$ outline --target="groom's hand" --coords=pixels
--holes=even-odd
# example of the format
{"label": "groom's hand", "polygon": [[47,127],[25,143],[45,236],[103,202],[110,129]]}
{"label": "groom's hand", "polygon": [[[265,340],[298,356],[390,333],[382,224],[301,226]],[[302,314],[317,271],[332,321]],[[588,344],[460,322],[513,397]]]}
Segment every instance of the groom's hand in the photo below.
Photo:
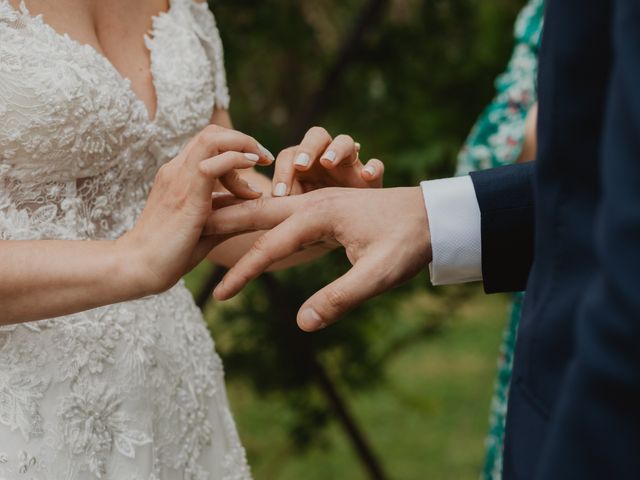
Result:
{"label": "groom's hand", "polygon": [[428,224],[422,193],[420,187],[386,189],[325,189],[302,195],[283,198],[260,199],[220,209],[212,214],[205,230],[209,234],[226,234],[256,230],[268,230],[228,273],[214,291],[215,299],[224,300],[233,297],[250,281],[276,262],[290,256],[306,246],[322,241],[336,241],[343,246],[353,267],[344,275],[315,294],[304,303],[298,314],[298,324],[303,330],[314,331],[333,323],[350,310],[366,300],[396,286],[414,276],[431,261],[431,248]]}

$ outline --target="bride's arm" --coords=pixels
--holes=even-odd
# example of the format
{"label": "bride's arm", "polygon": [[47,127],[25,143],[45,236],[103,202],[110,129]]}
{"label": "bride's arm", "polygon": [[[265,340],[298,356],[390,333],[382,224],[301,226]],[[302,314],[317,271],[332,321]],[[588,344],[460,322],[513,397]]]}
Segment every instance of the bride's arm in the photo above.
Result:
{"label": "bride's arm", "polygon": [[[64,315],[137,298],[167,290],[203,259],[221,239],[202,236],[202,230],[211,212],[211,198],[213,186],[218,178],[232,174],[235,169],[244,169],[266,160],[255,139],[233,131],[211,126],[196,136],[180,154],[161,168],[157,175],[144,209],[133,229],[115,241],[100,241],[42,240],[36,241],[0,240],[0,325],[26,322]],[[236,193],[247,198],[256,198],[255,194],[240,187]]]}
{"label": "bride's arm", "polygon": [[0,263],[2,270],[0,277],[0,324],[10,324],[59,316],[140,297],[146,295],[148,287],[135,277],[132,265],[136,264],[135,254],[119,248],[111,241],[0,241]]}

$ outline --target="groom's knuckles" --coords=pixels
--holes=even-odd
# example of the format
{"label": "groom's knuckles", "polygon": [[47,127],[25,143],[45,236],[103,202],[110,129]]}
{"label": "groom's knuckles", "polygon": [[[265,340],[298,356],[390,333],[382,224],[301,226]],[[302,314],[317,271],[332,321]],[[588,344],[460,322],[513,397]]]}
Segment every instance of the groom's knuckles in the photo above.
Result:
{"label": "groom's knuckles", "polygon": [[340,289],[335,285],[329,285],[324,289],[323,295],[320,299],[323,303],[322,310],[326,310],[332,316],[338,315],[347,310],[349,303],[349,297],[346,291]]}
{"label": "groom's knuckles", "polygon": [[251,249],[247,258],[247,263],[243,266],[246,268],[244,274],[252,277],[258,274],[257,270],[267,267],[276,261],[274,249],[277,245],[277,243],[273,241],[271,232],[267,232],[256,240]]}
{"label": "groom's knuckles", "polygon": [[247,254],[237,264],[235,270],[237,274],[245,277],[254,278],[275,263],[286,258],[299,251],[307,238],[313,238],[305,227],[304,221],[300,222],[294,215],[278,225],[258,238]]}
{"label": "groom's knuckles", "polygon": [[307,303],[317,312],[324,323],[329,324],[333,323],[364,301],[381,292],[379,279],[375,277],[381,273],[377,266],[377,261],[373,256],[356,262],[349,271],[309,299]]}
{"label": "groom's knuckles", "polygon": [[247,284],[263,272],[274,262],[267,237],[267,233],[258,238],[250,249],[230,270],[223,281],[225,294],[227,298],[236,294]]}
{"label": "groom's knuckles", "polygon": [[210,215],[207,221],[204,232],[205,234],[220,233],[235,233],[254,230],[258,230],[257,224],[259,219],[256,213],[265,202],[265,198],[262,197],[255,200],[246,201],[240,204],[221,208]]}

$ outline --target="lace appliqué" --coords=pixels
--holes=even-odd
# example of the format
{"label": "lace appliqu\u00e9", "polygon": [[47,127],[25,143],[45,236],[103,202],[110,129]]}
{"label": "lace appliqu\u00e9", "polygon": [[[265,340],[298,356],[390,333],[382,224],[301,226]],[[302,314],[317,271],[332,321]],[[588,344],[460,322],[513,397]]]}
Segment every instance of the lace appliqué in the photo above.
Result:
{"label": "lace appliqu\u00e9", "polygon": [[[200,313],[182,282],[164,294],[58,318],[0,328],[0,480],[83,480],[88,478],[146,480],[245,480],[251,476],[226,399],[222,365]],[[158,167],[176,155],[186,142],[209,122],[214,106],[226,108],[229,102],[221,44],[214,18],[205,6],[189,0],[172,0],[169,11],[154,18],[152,30],[145,40],[151,56],[151,68],[158,99],[157,117],[149,119],[145,104],[134,95],[129,82],[97,51],[53,30],[40,16],[31,16],[24,5],[17,11],[5,0],[0,0],[0,239],[116,239],[132,227],[142,209]]]}

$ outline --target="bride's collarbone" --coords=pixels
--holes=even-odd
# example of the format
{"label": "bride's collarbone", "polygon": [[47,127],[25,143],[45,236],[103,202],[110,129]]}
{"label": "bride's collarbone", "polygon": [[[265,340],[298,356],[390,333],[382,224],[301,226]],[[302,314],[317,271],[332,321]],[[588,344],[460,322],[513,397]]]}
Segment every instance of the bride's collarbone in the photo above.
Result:
{"label": "bride's collarbone", "polygon": [[[106,2],[102,0],[30,0],[25,3],[31,16],[42,15],[43,21],[61,35],[67,35],[78,43],[88,45],[104,56],[123,77],[130,80],[132,90],[146,106],[150,117],[154,117],[157,106],[157,99],[152,77],[150,53],[145,45],[144,36],[151,31],[153,17],[169,9],[169,0],[148,0],[131,2],[130,0],[110,0]],[[15,8],[19,8],[21,0],[9,0]]]}

